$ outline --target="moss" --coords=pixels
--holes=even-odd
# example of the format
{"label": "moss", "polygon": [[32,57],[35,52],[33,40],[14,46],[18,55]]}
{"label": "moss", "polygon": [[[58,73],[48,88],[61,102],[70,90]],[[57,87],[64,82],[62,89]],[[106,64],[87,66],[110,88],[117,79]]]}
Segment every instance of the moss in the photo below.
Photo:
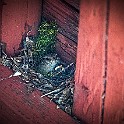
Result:
{"label": "moss", "polygon": [[43,21],[39,27],[38,32],[38,34],[36,38],[34,49],[33,56],[35,63],[35,67],[37,67],[37,66],[42,60],[43,56],[47,55],[48,54],[54,53],[55,51],[55,46],[57,31],[58,31],[57,24],[54,22],[50,22],[48,23],[47,21]]}
{"label": "moss", "polygon": [[55,45],[57,30],[57,26],[55,22],[51,22],[49,23],[45,21],[43,22],[42,22],[38,30],[38,36],[36,38],[35,49],[34,53],[38,55],[39,56],[43,56],[49,53],[51,53],[55,52]]}

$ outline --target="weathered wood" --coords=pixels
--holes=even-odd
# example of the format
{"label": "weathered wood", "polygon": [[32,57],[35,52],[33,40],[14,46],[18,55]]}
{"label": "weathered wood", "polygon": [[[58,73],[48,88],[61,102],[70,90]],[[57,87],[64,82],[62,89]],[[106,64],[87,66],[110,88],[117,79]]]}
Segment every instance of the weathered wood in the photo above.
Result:
{"label": "weathered wood", "polygon": [[2,27],[2,0],[0,0],[0,42],[1,40],[1,36],[2,32],[1,27],[2,29],[1,25]]}
{"label": "weathered wood", "polygon": [[[77,43],[78,27],[79,13],[73,8],[75,8],[74,4],[75,2],[76,7],[79,7],[79,0],[78,1],[74,1],[70,3],[67,1],[63,0],[52,0],[54,1],[48,0],[44,0],[43,5],[43,18],[50,21],[52,20],[56,21],[56,22],[58,26],[59,32],[57,37],[59,42],[57,42],[56,47],[57,50],[61,58],[65,61],[69,63],[71,62],[75,62],[76,57],[76,53],[75,46]],[[64,48],[63,39],[66,44],[70,43],[68,44],[70,45],[66,45],[66,49]],[[69,51],[74,51],[75,51],[73,55],[71,54],[73,53]],[[71,50],[69,46],[73,46],[74,43],[74,47],[71,47]],[[58,50],[59,48],[60,50],[60,51]],[[61,37],[60,35],[61,33]],[[70,4],[70,7],[69,5]]]}
{"label": "weathered wood", "polygon": [[41,16],[41,0],[4,0],[5,5],[3,6],[2,17],[2,41],[7,43],[7,53],[11,55],[15,54],[14,53],[18,48],[22,38],[22,36],[25,32],[24,28],[26,23],[27,24],[31,26],[32,26],[32,30],[33,30],[32,34],[36,33],[36,30],[40,20]]}
{"label": "weathered wood", "polygon": [[105,34],[106,20],[105,22],[106,16],[106,1],[96,0],[81,0],[80,9],[80,13],[79,30],[78,39],[77,58],[76,69],[75,82],[74,103],[74,114],[83,121],[84,121],[88,124],[100,124],[101,122],[101,104],[102,99],[101,96],[103,84],[103,80],[104,60],[104,48]]}
{"label": "weathered wood", "polygon": [[64,36],[63,35],[63,34],[58,33],[57,35],[56,50],[57,54],[63,58],[63,62],[64,61],[67,63],[74,62],[75,63],[76,62],[76,58],[77,44],[73,42]]}
{"label": "weathered wood", "polygon": [[27,11],[28,15],[27,18],[27,22],[31,27],[32,25],[32,32],[33,30],[32,34],[36,34],[38,29],[39,24],[41,20],[42,6],[42,0],[28,0],[28,9],[27,7],[28,11],[27,9],[28,13]]}
{"label": "weathered wood", "polygon": [[124,1],[120,0],[110,0],[110,9],[109,13],[110,13],[109,21],[109,25],[108,42],[108,59],[107,76],[106,95],[105,103],[104,124],[124,124],[124,12]]}
{"label": "weathered wood", "polygon": [[79,8],[80,2],[80,0],[63,0],[65,1],[74,7],[79,11],[79,10],[80,6]]}
{"label": "weathered wood", "polygon": [[[0,82],[0,121],[9,122],[6,124],[12,124],[10,123],[18,124],[16,123],[23,124],[78,124],[73,118],[60,109],[57,109],[57,108],[56,104],[50,101],[51,100],[46,97],[42,98],[40,96],[42,95],[40,91],[36,90],[32,92],[28,92],[26,87],[24,83],[17,77],[12,77],[14,78],[7,79]],[[3,78],[4,78],[12,74],[11,70],[0,65],[0,79]]]}

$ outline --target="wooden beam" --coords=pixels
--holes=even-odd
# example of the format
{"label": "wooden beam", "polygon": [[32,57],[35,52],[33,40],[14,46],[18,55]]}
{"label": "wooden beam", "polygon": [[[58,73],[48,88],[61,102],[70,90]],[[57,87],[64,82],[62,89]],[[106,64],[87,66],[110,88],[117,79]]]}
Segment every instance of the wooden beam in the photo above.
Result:
{"label": "wooden beam", "polygon": [[109,14],[110,12],[109,23],[108,42],[108,59],[107,78],[106,92],[105,107],[104,120],[104,124],[124,124],[124,12],[124,1],[120,0],[110,0],[110,9]]}
{"label": "wooden beam", "polygon": [[1,40],[2,28],[1,30],[2,26],[1,28],[2,24],[2,0],[0,0],[0,42]]}
{"label": "wooden beam", "polygon": [[15,51],[17,51],[18,48],[22,38],[22,34],[23,36],[25,32],[24,28],[26,23],[27,24],[31,26],[32,26],[33,32],[32,34],[36,33],[36,30],[38,25],[40,21],[41,15],[41,6],[40,2],[43,0],[11,0],[5,0],[4,3],[5,5],[3,6],[2,23],[2,41],[7,43],[7,53],[11,55],[13,55]]}
{"label": "wooden beam", "polygon": [[78,29],[79,13],[76,11],[79,11],[75,8],[76,6],[79,7],[79,0],[51,0],[44,0],[43,5],[43,18],[45,18],[47,20],[51,21],[51,20],[56,22],[58,26],[57,40],[56,45],[56,51],[58,55],[59,55],[61,59],[67,63],[75,62],[76,60],[76,51],[78,36],[77,38],[78,33]]}
{"label": "wooden beam", "polygon": [[[51,101],[46,97],[42,98],[39,96],[43,95],[40,91],[36,90],[32,92],[28,92],[26,85],[22,81],[19,77],[12,77],[12,78],[1,81],[0,82],[0,124],[42,124],[77,124],[79,123],[70,116],[60,109],[57,109],[57,105]],[[8,69],[8,68],[1,65],[0,66],[0,79],[5,78],[13,74],[11,70]],[[1,123],[4,121],[5,123]]]}
{"label": "wooden beam", "polygon": [[103,81],[104,61],[104,47],[105,36],[106,22],[106,1],[96,0],[81,0],[80,7],[80,14],[79,29],[78,40],[77,57],[76,70],[75,79],[75,83],[74,104],[74,114],[83,121],[87,123],[88,124],[100,124],[101,122],[101,104],[102,99],[101,96],[103,85]]}

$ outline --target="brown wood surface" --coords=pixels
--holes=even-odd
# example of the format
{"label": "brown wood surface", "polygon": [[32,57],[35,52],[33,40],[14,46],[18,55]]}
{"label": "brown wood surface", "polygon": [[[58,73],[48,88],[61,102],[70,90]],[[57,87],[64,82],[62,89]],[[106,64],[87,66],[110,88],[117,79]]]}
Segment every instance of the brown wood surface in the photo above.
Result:
{"label": "brown wood surface", "polygon": [[104,124],[124,124],[124,1],[122,0],[110,0],[110,12],[109,23],[108,48],[108,67],[107,72],[108,76],[107,79],[106,92],[105,107],[104,120]]}
{"label": "brown wood surface", "polygon": [[78,118],[79,118],[83,121],[84,121],[88,124],[100,124],[101,122],[101,99],[102,101],[101,95],[103,87],[103,80],[104,60],[104,48],[105,38],[106,10],[106,1],[96,0],[81,0],[80,11],[79,31],[78,38],[77,59],[76,68],[75,83],[74,104],[74,112]]}
{"label": "brown wood surface", "polygon": [[[78,34],[78,28],[79,12],[79,2],[80,0],[75,1],[57,0],[44,0],[43,3],[43,18],[45,18],[47,20],[51,21],[51,20],[56,22],[58,26],[58,33],[57,37],[56,50],[58,54],[62,59],[68,63],[73,62],[75,62],[76,58],[76,50]],[[74,47],[70,47],[73,46],[74,44]],[[73,55],[71,54],[74,53]],[[63,43],[64,41],[64,45]],[[65,48],[66,46],[66,50]]]}

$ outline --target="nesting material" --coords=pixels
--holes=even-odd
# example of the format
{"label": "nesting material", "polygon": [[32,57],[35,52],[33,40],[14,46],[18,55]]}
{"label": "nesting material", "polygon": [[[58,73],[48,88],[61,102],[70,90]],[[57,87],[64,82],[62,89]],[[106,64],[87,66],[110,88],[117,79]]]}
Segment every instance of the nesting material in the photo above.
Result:
{"label": "nesting material", "polygon": [[3,52],[1,51],[4,51],[5,53],[6,49],[6,44],[0,41],[0,64],[2,62],[2,58]]}
{"label": "nesting material", "polygon": [[[42,98],[46,96],[50,98],[50,100],[56,103],[57,105],[57,109],[61,108],[63,110],[67,113],[71,115],[72,115],[73,95],[74,85],[74,81],[73,77],[75,69],[75,65],[74,63],[70,63],[68,66],[66,63],[62,62],[60,58],[56,55],[58,54],[49,54],[44,56],[39,64],[37,70],[36,68],[32,52],[32,49],[31,44],[34,42],[28,38],[25,39],[29,39],[25,41],[29,44],[26,44],[26,47],[23,48],[18,56],[14,57],[8,57],[4,51],[3,50],[2,63],[3,65],[8,67],[14,71],[15,75],[19,74],[21,79],[24,81],[27,87],[28,92],[32,92],[34,89],[38,89],[39,90],[43,93]],[[30,48],[29,46],[30,44]]]}

